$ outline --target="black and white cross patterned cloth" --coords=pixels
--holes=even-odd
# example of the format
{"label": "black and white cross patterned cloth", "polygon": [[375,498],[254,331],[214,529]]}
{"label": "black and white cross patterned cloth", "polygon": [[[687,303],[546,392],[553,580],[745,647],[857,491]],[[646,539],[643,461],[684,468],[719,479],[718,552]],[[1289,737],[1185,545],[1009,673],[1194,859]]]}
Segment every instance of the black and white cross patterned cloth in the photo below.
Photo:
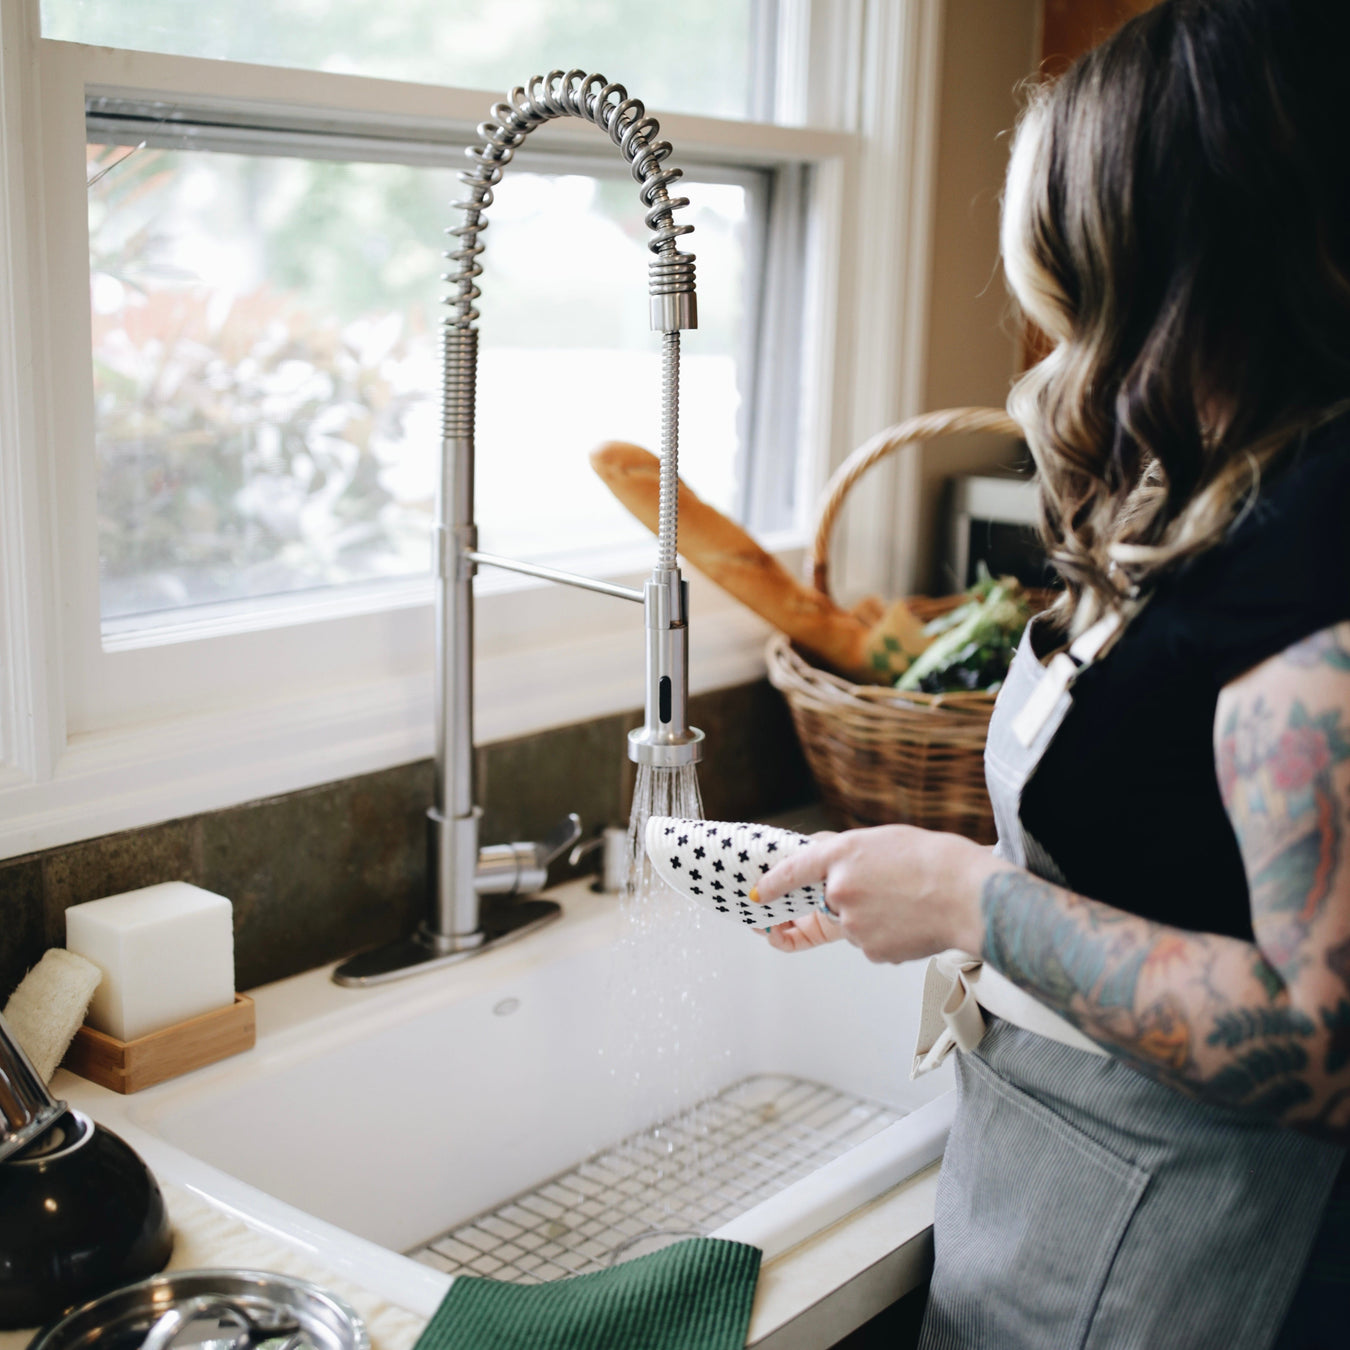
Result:
{"label": "black and white cross patterned cloth", "polygon": [[749,899],[749,891],[772,866],[800,851],[809,841],[808,837],[794,831],[754,823],[709,821],[653,816],[648,821],[645,836],[647,853],[657,874],[672,888],[713,911],[749,927],[767,929],[808,914],[813,908],[826,909],[823,882],[799,887],[774,901],[759,904]]}

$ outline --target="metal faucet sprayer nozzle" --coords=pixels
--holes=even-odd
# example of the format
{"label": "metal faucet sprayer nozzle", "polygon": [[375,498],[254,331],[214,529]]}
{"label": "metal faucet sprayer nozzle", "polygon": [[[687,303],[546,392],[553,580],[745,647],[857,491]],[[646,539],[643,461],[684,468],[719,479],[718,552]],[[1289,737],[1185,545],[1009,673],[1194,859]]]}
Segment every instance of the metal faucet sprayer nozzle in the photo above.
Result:
{"label": "metal faucet sprayer nozzle", "polygon": [[646,688],[644,726],[628,734],[628,755],[635,763],[661,767],[676,767],[693,764],[701,760],[704,732],[687,724],[688,667],[687,628],[686,622],[688,587],[677,569],[657,568],[644,587],[644,608],[646,620]]}

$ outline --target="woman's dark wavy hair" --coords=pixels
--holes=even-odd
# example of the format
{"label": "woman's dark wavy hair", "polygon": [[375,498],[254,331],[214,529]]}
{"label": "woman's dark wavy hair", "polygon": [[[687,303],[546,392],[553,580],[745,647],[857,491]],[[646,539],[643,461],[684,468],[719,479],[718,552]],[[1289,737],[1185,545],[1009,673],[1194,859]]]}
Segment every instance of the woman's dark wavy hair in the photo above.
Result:
{"label": "woman's dark wavy hair", "polygon": [[1068,589],[1059,614],[1076,628],[1184,559],[1218,542],[1266,472],[1305,429],[1333,415],[1350,395],[1350,122],[1345,103],[1344,64],[1350,55],[1350,0],[1164,0],[1078,61],[1059,81],[1035,89],[1016,133],[1005,194],[1002,243],[1007,279],[1024,311],[1055,343],[1051,353],[1017,382],[1008,407],[1023,427],[1040,472],[1043,536]]}

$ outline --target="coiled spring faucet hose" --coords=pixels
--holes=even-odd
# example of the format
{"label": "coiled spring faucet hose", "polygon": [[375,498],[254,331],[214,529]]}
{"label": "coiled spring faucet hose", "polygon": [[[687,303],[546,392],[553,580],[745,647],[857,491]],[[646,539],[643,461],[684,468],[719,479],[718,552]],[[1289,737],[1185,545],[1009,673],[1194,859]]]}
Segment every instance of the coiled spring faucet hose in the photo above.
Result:
{"label": "coiled spring faucet hose", "polygon": [[647,637],[647,684],[644,726],[629,735],[629,756],[640,764],[673,767],[695,763],[701,756],[702,732],[688,726],[687,587],[677,567],[680,331],[697,327],[694,255],[678,249],[677,241],[694,227],[675,223],[674,212],[689,203],[667,192],[683,173],[667,163],[673,147],[659,137],[659,123],[621,86],[598,75],[574,70],[535,77],[492,108],[489,120],[478,126],[478,142],[466,150],[474,166],[458,175],[470,194],[453,205],[464,213],[463,223],[446,231],[455,243],[444,255],[453,268],[445,278],[452,286],[443,323],[443,436],[446,450],[438,528],[443,568],[473,565],[466,557],[477,548],[472,508],[478,312],[481,240],[494,190],[516,150],[534,128],[557,118],[574,117],[589,121],[608,134],[630,165],[651,231],[649,273],[650,326],[663,334],[658,559],[644,590]]}

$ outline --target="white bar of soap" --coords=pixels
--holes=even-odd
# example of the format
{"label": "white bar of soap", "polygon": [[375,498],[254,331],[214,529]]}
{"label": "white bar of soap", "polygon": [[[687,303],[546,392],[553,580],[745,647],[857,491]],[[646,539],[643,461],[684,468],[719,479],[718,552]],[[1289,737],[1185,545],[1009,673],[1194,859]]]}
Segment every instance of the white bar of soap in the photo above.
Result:
{"label": "white bar of soap", "polygon": [[98,965],[104,976],[93,997],[87,1020],[90,1025],[122,1041],[131,1041],[206,1012],[230,1005],[234,999],[232,907],[228,899],[184,882],[171,882],[76,905],[66,909],[67,949]]}

